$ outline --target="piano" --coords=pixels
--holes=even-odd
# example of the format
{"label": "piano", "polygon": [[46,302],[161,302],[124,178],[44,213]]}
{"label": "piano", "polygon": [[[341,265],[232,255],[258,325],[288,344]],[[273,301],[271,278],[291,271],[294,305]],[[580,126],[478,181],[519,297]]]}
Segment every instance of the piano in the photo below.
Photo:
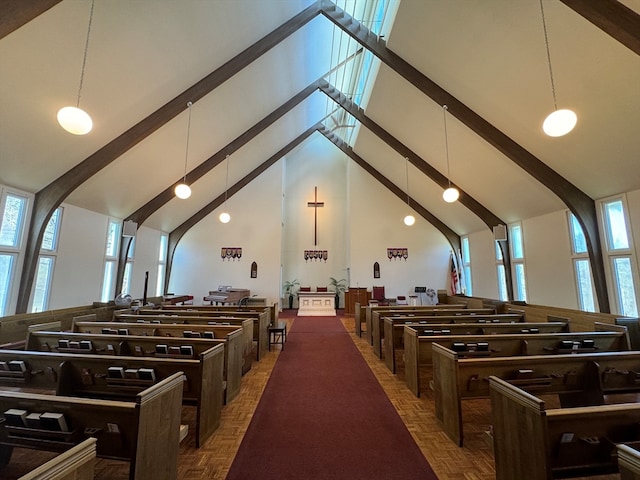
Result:
{"label": "piano", "polygon": [[233,288],[230,286],[219,286],[217,290],[209,292],[209,295],[203,297],[204,302],[210,302],[211,305],[216,304],[216,305],[221,304],[238,304],[242,298],[250,297],[250,290],[248,289]]}

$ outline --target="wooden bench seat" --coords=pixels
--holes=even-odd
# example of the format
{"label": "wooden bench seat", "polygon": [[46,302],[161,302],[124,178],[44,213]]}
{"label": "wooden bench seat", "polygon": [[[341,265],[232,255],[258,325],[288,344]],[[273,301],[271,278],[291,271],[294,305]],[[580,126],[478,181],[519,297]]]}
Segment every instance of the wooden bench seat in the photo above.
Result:
{"label": "wooden bench seat", "polygon": [[[461,358],[451,350],[436,343],[433,346],[433,386],[435,402],[436,416],[442,425],[445,432],[459,446],[463,446],[462,407],[463,399],[489,398],[488,379],[492,375],[512,381],[524,387],[559,395],[566,405],[590,401],[590,395],[594,395],[595,401],[601,402],[602,394],[599,385],[593,394],[588,393],[593,388],[595,381],[589,381],[589,366],[595,361],[603,368],[618,366],[622,369],[626,366],[637,364],[640,369],[640,353],[631,351],[614,351],[597,353],[565,354],[550,355],[546,354],[498,357],[473,358]],[[616,380],[613,376],[608,380],[607,393],[620,393],[637,387],[628,383],[630,376],[622,376],[617,380],[621,383],[616,388]]]}
{"label": "wooden bench seat", "polygon": [[362,323],[365,323],[366,327],[365,333],[368,339],[371,340],[371,332],[370,328],[371,320],[371,312],[379,310],[392,310],[400,312],[405,311],[421,311],[425,312],[430,311],[448,309],[465,309],[467,305],[461,304],[443,304],[419,306],[404,306],[388,307],[363,305],[357,301],[355,304],[355,331],[358,336],[362,337]]}
{"label": "wooden bench seat", "polygon": [[18,480],[92,480],[94,476],[96,453],[96,438],[90,437],[65,451],[28,473],[20,477]]}
{"label": "wooden bench seat", "polygon": [[[197,448],[219,427],[224,393],[223,378],[224,356],[224,345],[218,344],[200,353],[196,359],[179,359],[119,356],[115,357],[101,355],[5,350],[0,350],[0,362],[23,361],[25,371],[10,371],[0,370],[0,386],[16,388],[38,392],[50,391],[59,395],[88,397],[119,400],[132,398],[141,391],[179,371],[184,373],[183,404],[196,406],[195,438]],[[139,378],[119,378],[117,374],[128,370],[128,374],[123,376]]]}
{"label": "wooden bench seat", "polygon": [[502,334],[531,333],[556,333],[569,331],[569,322],[550,322],[530,323],[526,322],[510,323],[487,323],[482,320],[476,323],[429,323],[421,321],[418,322],[389,317],[384,317],[385,338],[384,345],[384,358],[385,364],[392,373],[396,374],[396,354],[399,349],[404,349],[404,325],[409,326],[417,331],[418,335],[427,336],[452,335],[479,335]]}
{"label": "wooden bench seat", "polygon": [[389,317],[392,318],[410,320],[414,322],[439,323],[502,323],[515,323],[524,321],[524,316],[516,314],[499,314],[489,313],[485,314],[467,313],[468,310],[461,311],[457,310],[449,310],[445,314],[427,315],[420,313],[399,314],[396,312],[388,314],[382,314],[382,312],[372,312],[372,319],[373,328],[371,333],[372,337],[371,342],[375,353],[382,359],[382,342],[385,337],[384,328],[384,319]]}
{"label": "wooden bench seat", "polygon": [[[241,386],[242,368],[242,333],[239,329],[227,335],[227,339],[218,339],[162,337],[102,334],[91,334],[67,332],[30,332],[27,338],[27,350],[51,352],[143,357],[160,358],[197,359],[199,355],[214,346],[220,344],[224,345],[224,397],[225,403],[229,403],[238,395]],[[88,342],[84,348],[60,347],[60,340],[70,342]]]}
{"label": "wooden bench seat", "polygon": [[243,375],[250,370],[253,359],[253,322],[250,318],[227,325],[219,324],[212,325],[208,324],[158,324],[142,322],[131,323],[127,322],[74,322],[72,326],[72,332],[103,334],[106,333],[117,334],[121,333],[140,336],[153,336],[193,338],[213,338],[226,339],[228,334],[240,328],[243,334],[243,366],[242,371]]}
{"label": "wooden bench seat", "polygon": [[130,462],[129,480],[176,479],[179,445],[182,390],[182,372],[178,372],[137,394],[134,401],[117,401],[6,391],[0,391],[0,411],[4,412],[13,409],[36,413],[50,412],[64,415],[69,431],[56,431],[10,424],[3,418],[0,427],[0,463],[5,464],[9,462],[13,448],[17,447],[62,452],[90,437],[96,438],[96,456]]}
{"label": "wooden bench seat", "polygon": [[640,442],[638,426],[640,422],[640,403],[626,403],[567,408],[547,408],[544,401],[537,396],[492,375],[489,379],[491,402],[494,450],[497,480],[511,480],[517,478],[536,480],[607,474],[618,472],[617,445],[627,443],[637,446]]}
{"label": "wooden bench seat", "polygon": [[227,323],[235,325],[241,324],[243,320],[250,319],[253,321],[253,341],[256,342],[256,352],[255,357],[257,361],[261,360],[268,351],[268,328],[270,324],[270,316],[267,311],[259,312],[240,312],[236,313],[218,312],[185,311],[183,312],[171,312],[155,314],[148,313],[139,315],[131,313],[115,313],[113,321],[118,321],[131,323],[148,321],[149,322],[194,324]]}
{"label": "wooden bench seat", "polygon": [[[606,351],[626,351],[630,349],[626,333],[617,331],[541,333],[474,335],[419,335],[419,331],[408,325],[404,325],[404,346],[405,380],[410,390],[418,397],[421,389],[421,371],[435,365],[437,353],[442,353],[442,349],[453,352],[456,360],[463,357],[497,357],[543,355],[553,355],[565,353],[586,353]],[[453,351],[454,343],[463,346],[469,345],[473,351]],[[472,348],[479,343],[489,344],[484,348]],[[582,347],[582,342],[592,345]],[[570,342],[565,348],[562,342]],[[436,343],[440,348],[436,349]]]}

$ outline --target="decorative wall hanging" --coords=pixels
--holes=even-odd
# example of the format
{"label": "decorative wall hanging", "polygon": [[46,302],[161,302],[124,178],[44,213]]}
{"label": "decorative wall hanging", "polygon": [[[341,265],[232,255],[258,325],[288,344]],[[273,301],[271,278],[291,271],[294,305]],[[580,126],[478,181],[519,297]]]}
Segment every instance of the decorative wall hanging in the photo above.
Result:
{"label": "decorative wall hanging", "polygon": [[406,261],[408,257],[408,249],[406,248],[387,248],[387,256],[391,262],[392,259],[399,259],[403,258]]}
{"label": "decorative wall hanging", "polygon": [[379,279],[380,277],[380,266],[378,262],[375,262],[373,266],[373,273],[374,279]]}
{"label": "decorative wall hanging", "polygon": [[304,253],[304,258],[306,263],[310,260],[316,261],[317,260],[322,260],[326,262],[328,258],[328,251],[326,250],[305,250]]}
{"label": "decorative wall hanging", "polygon": [[236,247],[221,247],[221,256],[222,260],[229,260],[233,259],[234,261],[241,258],[242,254],[242,248]]}
{"label": "decorative wall hanging", "polygon": [[251,263],[250,278],[257,278],[257,273],[258,267],[256,262],[255,261]]}

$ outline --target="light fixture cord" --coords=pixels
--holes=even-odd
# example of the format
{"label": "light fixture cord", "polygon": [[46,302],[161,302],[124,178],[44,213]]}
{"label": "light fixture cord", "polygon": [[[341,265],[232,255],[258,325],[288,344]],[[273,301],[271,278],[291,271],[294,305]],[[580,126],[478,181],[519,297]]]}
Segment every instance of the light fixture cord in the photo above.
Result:
{"label": "light fixture cord", "polygon": [[443,116],[444,128],[445,144],[445,148],[447,167],[447,177],[449,189],[451,186],[450,173],[449,158],[448,137],[447,130],[446,113],[448,109],[447,105],[443,105]]}
{"label": "light fixture cord", "polygon": [[186,142],[185,156],[184,169],[183,183],[186,184],[187,165],[189,145],[190,133],[191,115],[192,107],[192,103],[190,100],[187,104],[188,110],[189,110],[188,119],[187,133]]}
{"label": "light fixture cord", "polygon": [[224,206],[226,212],[227,195],[228,191],[228,182],[229,162],[229,155],[227,155],[226,158],[226,172],[225,191],[225,204],[224,202],[225,208]]}
{"label": "light fixture cord", "polygon": [[543,0],[540,0],[540,4],[545,42],[550,78],[552,92],[554,105],[554,110],[557,110],[557,102],[555,88],[555,84],[553,74],[551,61],[550,56],[550,51],[549,46],[548,35],[545,18],[543,4]]}
{"label": "light fixture cord", "polygon": [[83,59],[79,86],[77,98],[77,103],[76,107],[79,107],[81,95],[81,91],[83,86],[85,69],[87,57],[89,41],[90,34],[92,25],[92,21],[94,9],[95,0],[92,0],[89,20]]}
{"label": "light fixture cord", "polygon": [[407,204],[409,208],[410,206],[410,202],[409,187],[409,183],[408,164],[408,157],[405,157],[406,175],[406,184],[407,200]]}

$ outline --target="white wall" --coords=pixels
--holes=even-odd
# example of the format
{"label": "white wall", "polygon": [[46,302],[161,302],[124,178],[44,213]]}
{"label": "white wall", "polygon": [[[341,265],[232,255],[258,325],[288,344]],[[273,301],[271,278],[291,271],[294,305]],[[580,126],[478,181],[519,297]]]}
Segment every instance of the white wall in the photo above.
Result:
{"label": "white wall", "polygon": [[528,303],[561,307],[575,309],[579,308],[578,297],[573,269],[567,211],[563,210],[558,212],[526,220],[522,223]]}
{"label": "white wall", "polygon": [[[350,217],[350,252],[351,286],[360,287],[385,286],[385,295],[390,298],[400,295],[412,295],[416,286],[423,286],[435,289],[444,289],[446,284],[450,252],[452,248],[444,236],[433,226],[414,212],[416,223],[410,227],[404,225],[403,220],[408,210],[406,203],[393,194],[359,166],[352,163],[350,170],[351,203],[349,213]],[[387,248],[408,248],[408,260],[389,260],[387,256]],[[374,279],[373,266],[376,261],[380,266],[380,279]]]}
{"label": "white wall", "polygon": [[100,300],[104,262],[106,236],[108,221],[108,217],[94,212],[67,204],[63,204],[63,213],[60,234],[48,309],[50,310],[82,305],[87,305]]}
{"label": "white wall", "polygon": [[[218,208],[187,232],[177,245],[169,286],[170,291],[177,294],[193,294],[197,303],[201,302],[203,297],[220,285],[231,285],[237,288],[247,288],[254,295],[267,298],[268,303],[277,303],[279,296],[281,225],[282,160],[274,165],[247,186],[228,199],[227,210],[231,215],[231,221],[227,224],[220,223],[218,217],[223,208]],[[238,261],[223,261],[220,255],[222,247],[242,247],[242,258]],[[258,263],[258,278],[250,279],[250,266],[253,261]]]}

